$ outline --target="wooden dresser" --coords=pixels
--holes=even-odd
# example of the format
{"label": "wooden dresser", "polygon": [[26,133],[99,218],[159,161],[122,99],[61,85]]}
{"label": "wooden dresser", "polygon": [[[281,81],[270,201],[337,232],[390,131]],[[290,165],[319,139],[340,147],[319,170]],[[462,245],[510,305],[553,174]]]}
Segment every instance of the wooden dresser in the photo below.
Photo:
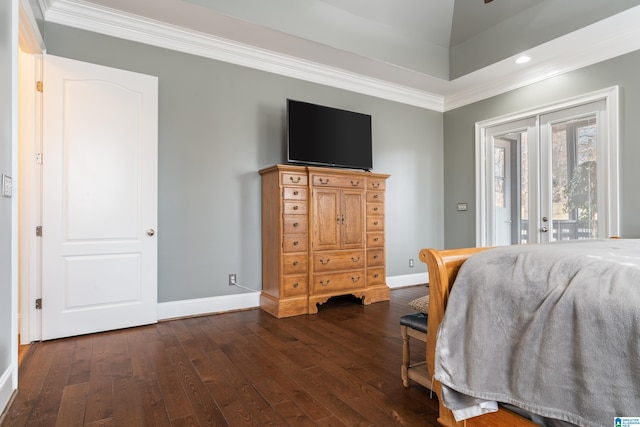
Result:
{"label": "wooden dresser", "polygon": [[351,294],[362,299],[363,304],[389,300],[389,290],[385,281],[385,267],[384,200],[387,175],[341,169],[278,165],[259,171],[262,177],[262,271],[263,287],[260,304],[262,309],[278,318],[318,312],[318,306],[333,296]]}

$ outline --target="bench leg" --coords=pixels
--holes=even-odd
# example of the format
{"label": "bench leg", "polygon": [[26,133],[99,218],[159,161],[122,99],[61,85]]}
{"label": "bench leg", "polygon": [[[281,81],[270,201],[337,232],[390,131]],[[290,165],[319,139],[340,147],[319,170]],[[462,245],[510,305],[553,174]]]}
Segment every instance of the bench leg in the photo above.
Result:
{"label": "bench leg", "polygon": [[403,341],[402,363],[401,370],[401,376],[404,387],[409,387],[409,383],[408,372],[410,361],[410,347],[409,340],[410,338],[407,331],[407,326],[401,324],[401,334]]}

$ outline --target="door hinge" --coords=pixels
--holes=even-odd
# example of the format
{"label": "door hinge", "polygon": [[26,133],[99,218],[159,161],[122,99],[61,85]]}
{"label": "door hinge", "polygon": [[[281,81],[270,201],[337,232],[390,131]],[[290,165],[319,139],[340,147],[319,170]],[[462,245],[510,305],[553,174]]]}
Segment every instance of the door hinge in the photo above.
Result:
{"label": "door hinge", "polygon": [[39,298],[35,300],[35,308],[39,310],[40,309],[42,309],[42,300],[43,299]]}
{"label": "door hinge", "polygon": [[41,81],[37,81],[36,84],[36,90],[39,92],[43,92],[43,82]]}
{"label": "door hinge", "polygon": [[36,226],[36,235],[37,237],[41,237],[42,235],[42,226]]}
{"label": "door hinge", "polygon": [[36,164],[42,164],[42,153],[36,153],[35,160],[36,160]]}

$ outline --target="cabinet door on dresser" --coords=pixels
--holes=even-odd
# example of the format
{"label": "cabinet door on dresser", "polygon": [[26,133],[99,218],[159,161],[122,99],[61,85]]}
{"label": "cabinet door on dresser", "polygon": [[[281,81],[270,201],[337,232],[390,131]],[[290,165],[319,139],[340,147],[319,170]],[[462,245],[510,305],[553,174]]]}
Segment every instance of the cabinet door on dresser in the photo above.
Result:
{"label": "cabinet door on dresser", "polygon": [[365,246],[365,207],[364,178],[359,179],[325,174],[312,174],[310,178],[312,190],[312,215],[313,229],[311,237],[313,250],[359,249]]}
{"label": "cabinet door on dresser", "polygon": [[340,216],[340,190],[323,188],[319,189],[314,188],[312,192],[312,198],[313,202],[312,211],[313,226],[312,237],[312,245],[315,250],[332,250],[340,248],[340,233],[341,229]]}
{"label": "cabinet door on dresser", "polygon": [[365,221],[363,209],[364,203],[364,193],[360,190],[342,190],[341,240],[342,248],[347,249],[356,249],[364,247],[365,225]]}

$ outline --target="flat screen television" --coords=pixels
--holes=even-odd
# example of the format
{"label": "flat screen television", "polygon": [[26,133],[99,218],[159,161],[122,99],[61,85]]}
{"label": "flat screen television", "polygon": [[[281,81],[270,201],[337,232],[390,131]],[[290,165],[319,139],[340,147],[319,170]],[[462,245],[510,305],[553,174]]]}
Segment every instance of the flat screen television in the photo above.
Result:
{"label": "flat screen television", "polygon": [[368,170],[372,170],[372,142],[371,115],[324,106],[295,100],[287,99],[287,154],[289,163],[337,167]]}

